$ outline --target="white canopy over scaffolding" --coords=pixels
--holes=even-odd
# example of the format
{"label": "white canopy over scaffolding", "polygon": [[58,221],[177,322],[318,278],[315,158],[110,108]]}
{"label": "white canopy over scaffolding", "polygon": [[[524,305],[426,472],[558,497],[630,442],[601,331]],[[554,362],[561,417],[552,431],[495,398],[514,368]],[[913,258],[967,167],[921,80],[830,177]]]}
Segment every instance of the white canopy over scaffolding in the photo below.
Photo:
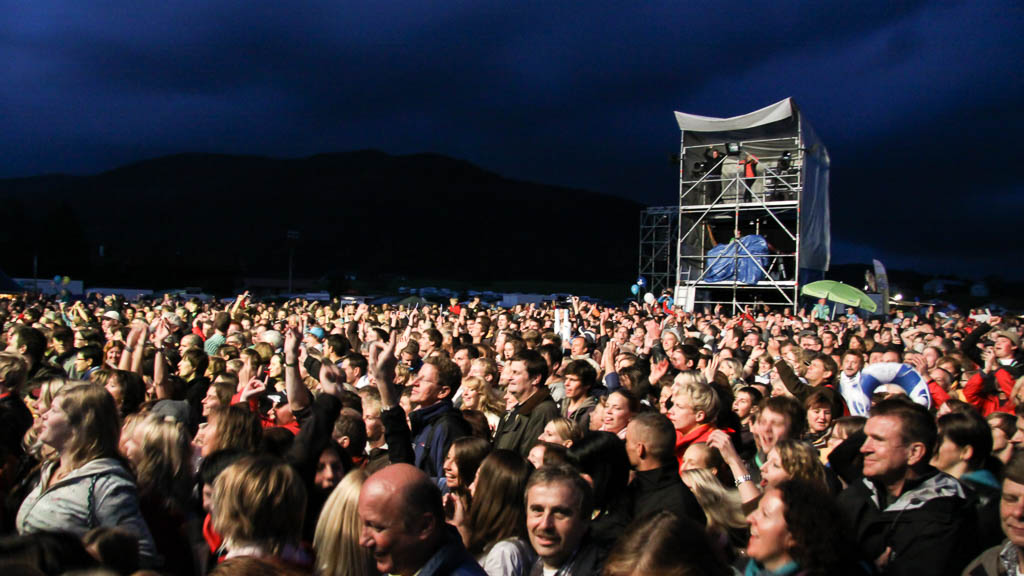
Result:
{"label": "white canopy over scaffolding", "polygon": [[[829,154],[790,97],[764,108],[740,116],[719,118],[676,112],[675,116],[681,131],[679,225],[676,275],[677,292],[683,288],[687,304],[730,303],[735,307],[755,303],[796,305],[799,282],[819,277],[830,265]],[[748,236],[761,236],[767,249],[755,255],[748,248]]]}

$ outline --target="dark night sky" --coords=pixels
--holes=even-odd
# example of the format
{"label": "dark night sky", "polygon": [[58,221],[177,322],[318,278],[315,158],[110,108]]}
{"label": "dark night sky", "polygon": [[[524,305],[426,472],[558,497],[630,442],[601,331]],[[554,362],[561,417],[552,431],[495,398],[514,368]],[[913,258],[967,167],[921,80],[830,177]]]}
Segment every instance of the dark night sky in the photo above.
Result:
{"label": "dark night sky", "polygon": [[1018,1],[898,2],[465,2],[212,1],[188,3],[0,1],[5,17],[0,25],[0,178],[57,172],[89,174],[145,158],[186,151],[296,156],[369,148],[397,154],[435,152],[465,159],[508,177],[592,189],[659,205],[676,201],[678,171],[666,159],[679,148],[673,110],[716,116],[740,115],[792,95],[830,150],[832,161],[833,262],[881,257],[892,267],[1021,276],[1017,229],[1024,211],[1020,161],[1014,160],[1024,99],[1024,5]]}

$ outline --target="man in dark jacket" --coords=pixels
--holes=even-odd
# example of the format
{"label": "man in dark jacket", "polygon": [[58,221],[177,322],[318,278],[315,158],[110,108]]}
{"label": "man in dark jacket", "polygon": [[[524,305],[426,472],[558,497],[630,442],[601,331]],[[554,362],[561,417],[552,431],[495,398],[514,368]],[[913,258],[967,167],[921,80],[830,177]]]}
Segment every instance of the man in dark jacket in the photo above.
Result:
{"label": "man in dark jacket", "polygon": [[[18,325],[13,328],[6,351],[19,354],[23,357],[27,366],[27,372],[24,379],[30,389],[35,383],[55,376],[65,376],[64,369],[51,363],[45,358],[47,344],[45,335],[39,330],[30,326]],[[26,391],[18,390],[19,394]]]}
{"label": "man in dark jacket", "polygon": [[516,401],[515,407],[503,416],[495,430],[494,448],[512,450],[518,452],[525,458],[548,422],[559,415],[558,407],[551,398],[547,388],[543,385],[548,375],[548,365],[540,354],[531,350],[525,350],[514,357],[506,368],[510,372],[507,393],[513,396]]}
{"label": "man in dark jacket", "polygon": [[873,409],[865,428],[866,439],[860,450],[864,457],[863,478],[852,483],[839,497],[840,505],[853,525],[863,558],[872,562],[888,575],[957,574],[980,551],[975,537],[974,518],[962,487],[954,478],[931,467],[929,463],[937,433],[935,421],[924,407],[901,398],[880,401]]}
{"label": "man in dark jacket", "polygon": [[443,475],[443,463],[452,442],[458,438],[471,435],[471,428],[451,402],[451,397],[461,384],[461,369],[444,355],[436,355],[426,359],[411,384],[411,402],[420,407],[410,413],[408,426],[401,406],[386,406],[385,398],[394,398],[394,392],[384,390],[392,384],[378,378],[382,399],[381,419],[384,425],[391,462],[407,462],[426,472],[428,476],[436,480]]}
{"label": "man in dark jacket", "polygon": [[538,557],[530,572],[530,576],[540,576],[544,574],[557,574],[561,576],[587,576],[601,573],[606,550],[591,541],[587,526],[594,506],[591,487],[574,468],[568,465],[543,466],[532,473],[527,483],[525,498],[527,509],[526,527],[530,542]]}
{"label": "man in dark jacket", "polygon": [[672,422],[663,415],[651,411],[635,416],[626,429],[626,448],[630,463],[636,472],[634,480],[629,486],[633,518],[639,518],[656,511],[667,510],[682,518],[689,518],[701,524],[706,523],[705,514],[691,491],[682,481],[679,475],[677,461],[674,454],[675,432]]}

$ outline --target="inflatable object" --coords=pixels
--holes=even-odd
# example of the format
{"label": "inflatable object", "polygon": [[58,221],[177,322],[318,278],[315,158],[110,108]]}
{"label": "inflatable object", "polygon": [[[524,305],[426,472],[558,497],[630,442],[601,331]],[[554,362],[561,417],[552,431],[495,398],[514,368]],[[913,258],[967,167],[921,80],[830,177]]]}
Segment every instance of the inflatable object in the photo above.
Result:
{"label": "inflatable object", "polygon": [[884,385],[895,385],[902,389],[914,402],[930,408],[931,404],[931,399],[927,380],[910,365],[899,363],[875,363],[865,367],[861,373],[859,379],[850,379],[841,374],[840,383],[841,393],[849,408],[851,415],[868,416],[871,405],[870,399],[873,393],[880,387]]}

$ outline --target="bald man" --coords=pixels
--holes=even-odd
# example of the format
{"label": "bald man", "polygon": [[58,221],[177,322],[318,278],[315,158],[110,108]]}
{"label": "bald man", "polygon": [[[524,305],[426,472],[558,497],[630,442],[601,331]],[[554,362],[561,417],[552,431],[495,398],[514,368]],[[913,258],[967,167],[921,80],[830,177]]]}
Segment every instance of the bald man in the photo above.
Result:
{"label": "bald man", "polygon": [[435,576],[446,575],[485,576],[485,572],[465,549],[458,534],[445,523],[440,490],[424,472],[409,464],[393,464],[371,475],[364,484],[359,497],[358,511],[363,523],[359,543],[373,553],[377,568],[381,573],[405,576]]}

